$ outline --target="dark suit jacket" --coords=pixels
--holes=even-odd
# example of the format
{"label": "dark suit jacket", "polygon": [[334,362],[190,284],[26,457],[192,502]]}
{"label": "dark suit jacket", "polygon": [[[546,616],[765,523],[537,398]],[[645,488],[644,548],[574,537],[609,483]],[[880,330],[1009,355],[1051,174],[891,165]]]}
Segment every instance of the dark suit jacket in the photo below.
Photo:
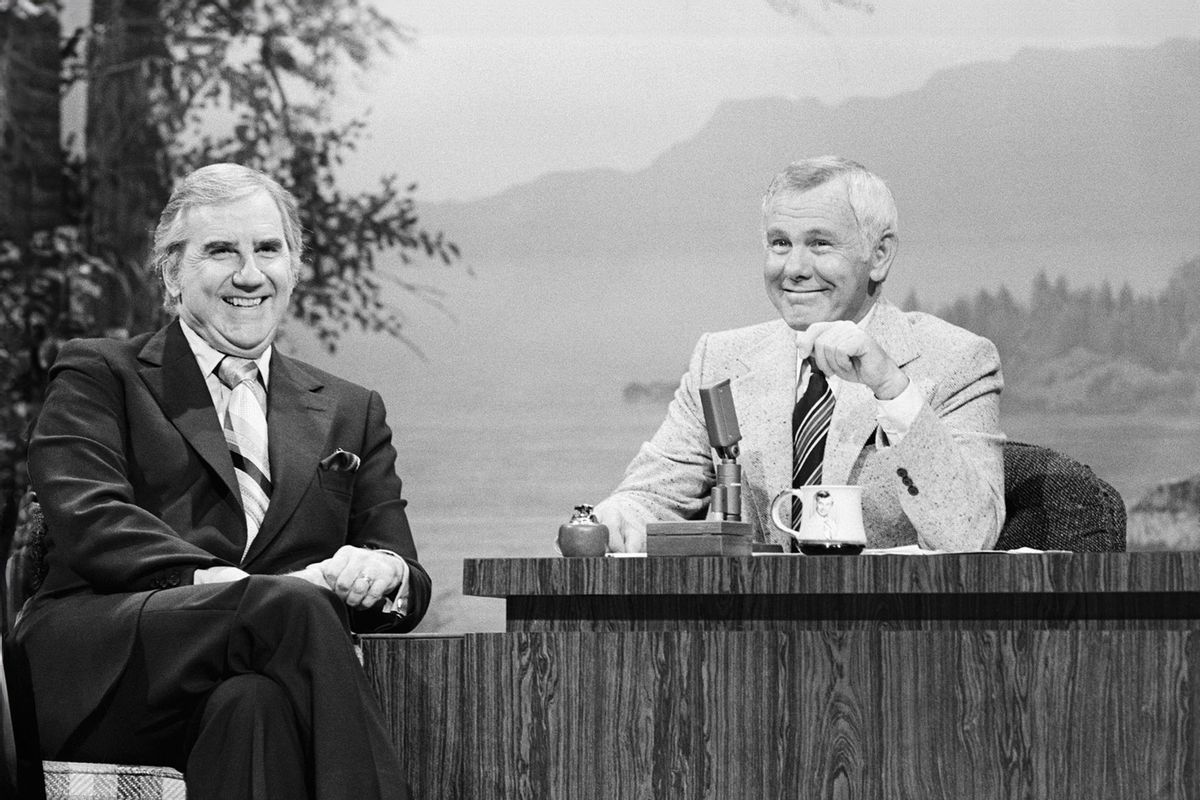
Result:
{"label": "dark suit jacket", "polygon": [[[221,565],[238,566],[250,573],[282,574],[326,558],[344,544],[394,550],[411,566],[409,615],[401,619],[375,610],[350,614],[356,631],[403,631],[413,628],[427,610],[431,589],[429,576],[417,561],[380,395],[274,351],[268,396],[269,445],[275,491],[257,537],[241,562],[247,532],[233,465],[207,387],[177,321],[159,332],[128,340],[76,340],[64,346],[52,370],[50,389],[30,446],[30,478],[45,512],[49,534],[48,575],[23,613],[15,631],[31,662],[44,752],[53,753],[113,686],[131,653],[141,607],[153,590],[191,583],[195,569]],[[339,448],[358,454],[362,464],[354,473],[321,470],[318,462]]]}

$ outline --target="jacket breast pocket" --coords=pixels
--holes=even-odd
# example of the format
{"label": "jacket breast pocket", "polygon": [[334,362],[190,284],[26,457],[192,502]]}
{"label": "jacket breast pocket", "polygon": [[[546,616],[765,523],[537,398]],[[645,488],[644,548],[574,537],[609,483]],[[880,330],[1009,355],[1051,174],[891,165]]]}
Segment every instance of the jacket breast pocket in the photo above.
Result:
{"label": "jacket breast pocket", "polygon": [[339,495],[347,501],[353,492],[355,474],[351,472],[331,470],[318,470],[318,478],[322,489],[334,495]]}

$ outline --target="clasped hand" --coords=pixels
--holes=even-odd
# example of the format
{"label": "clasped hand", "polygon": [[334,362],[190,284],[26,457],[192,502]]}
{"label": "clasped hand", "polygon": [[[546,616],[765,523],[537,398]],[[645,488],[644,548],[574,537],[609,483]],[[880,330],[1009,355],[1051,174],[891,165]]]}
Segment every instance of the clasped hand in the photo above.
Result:
{"label": "clasped hand", "polygon": [[350,607],[369,608],[379,603],[382,598],[389,596],[400,586],[403,577],[401,559],[391,553],[348,545],[344,545],[330,558],[310,565],[301,571],[290,574],[331,590]]}
{"label": "clasped hand", "polygon": [[806,348],[818,368],[826,375],[835,375],[842,380],[867,385],[878,399],[889,400],[898,396],[908,385],[908,379],[891,358],[868,333],[854,323],[843,321],[813,323],[797,337],[801,355],[805,356]]}

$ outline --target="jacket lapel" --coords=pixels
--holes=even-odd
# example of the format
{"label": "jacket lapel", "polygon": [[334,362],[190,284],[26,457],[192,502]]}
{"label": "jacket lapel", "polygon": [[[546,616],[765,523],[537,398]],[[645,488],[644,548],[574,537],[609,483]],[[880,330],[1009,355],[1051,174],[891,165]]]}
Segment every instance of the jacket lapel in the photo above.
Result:
{"label": "jacket lapel", "polygon": [[333,398],[320,392],[324,384],[303,368],[301,364],[281,355],[275,350],[272,357],[268,401],[268,442],[272,476],[273,491],[263,522],[243,563],[248,564],[270,544],[293,514],[315,476],[321,456],[333,423]]}
{"label": "jacket lapel", "polygon": [[[876,414],[877,406],[873,393],[865,385],[841,381],[839,388],[825,453],[823,481],[832,484],[847,484],[852,469],[865,444],[873,437],[877,427]],[[921,354],[912,338],[907,321],[899,309],[882,297],[878,302],[866,330],[899,367],[903,368]]]}
{"label": "jacket lapel", "polygon": [[758,345],[741,355],[740,359],[747,371],[730,383],[744,443],[745,457],[740,459],[744,472],[743,484],[752,494],[757,489],[761,494],[754,498],[753,506],[759,517],[759,527],[768,539],[773,537],[774,531],[766,521],[770,503],[781,489],[790,488],[792,467],[791,440],[791,414],[795,402],[796,356],[795,335],[787,325],[780,321]]}
{"label": "jacket lapel", "polygon": [[220,478],[240,513],[240,495],[227,443],[214,409],[210,393],[192,352],[177,320],[155,334],[139,352],[139,375],[170,421],[204,461]]}

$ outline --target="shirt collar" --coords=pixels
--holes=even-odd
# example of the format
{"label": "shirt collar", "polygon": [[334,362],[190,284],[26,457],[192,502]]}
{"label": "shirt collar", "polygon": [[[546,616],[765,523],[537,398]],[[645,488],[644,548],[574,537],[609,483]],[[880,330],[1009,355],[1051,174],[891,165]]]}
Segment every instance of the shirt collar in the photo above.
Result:
{"label": "shirt collar", "polygon": [[[206,378],[214,372],[222,359],[227,355],[215,349],[187,324],[183,319],[179,317],[179,322],[184,335],[203,374]],[[270,361],[274,345],[269,345],[260,356],[254,360],[258,368],[264,388],[269,387],[269,381]]]}

